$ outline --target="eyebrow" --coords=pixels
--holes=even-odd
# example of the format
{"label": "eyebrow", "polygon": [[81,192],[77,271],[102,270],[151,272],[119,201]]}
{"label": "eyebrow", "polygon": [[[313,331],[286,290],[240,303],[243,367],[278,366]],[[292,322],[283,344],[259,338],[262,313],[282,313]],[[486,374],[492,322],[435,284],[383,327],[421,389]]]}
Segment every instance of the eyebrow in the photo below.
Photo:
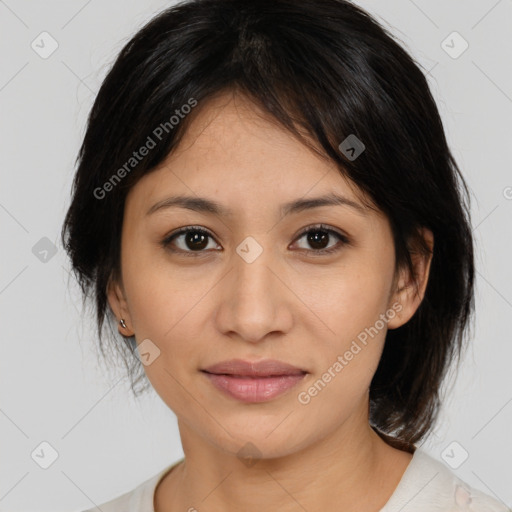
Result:
{"label": "eyebrow", "polygon": [[[185,196],[181,195],[166,198],[154,204],[145,214],[148,216],[160,210],[173,207],[179,207],[202,213],[207,213],[227,217],[231,217],[235,214],[229,209],[217,202],[213,200],[201,197]],[[334,193],[323,196],[305,199],[300,199],[283,204],[280,209],[281,213],[283,217],[291,214],[301,212],[310,209],[325,206],[346,206],[351,208],[360,214],[367,215],[369,211],[364,206],[345,197]]]}

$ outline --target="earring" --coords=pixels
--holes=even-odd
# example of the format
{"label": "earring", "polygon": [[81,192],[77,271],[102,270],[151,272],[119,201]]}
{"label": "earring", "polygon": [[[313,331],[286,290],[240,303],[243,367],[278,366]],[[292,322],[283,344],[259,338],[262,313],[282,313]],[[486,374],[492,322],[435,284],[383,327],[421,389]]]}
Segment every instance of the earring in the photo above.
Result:
{"label": "earring", "polygon": [[124,320],[125,319],[121,319],[119,323],[120,323],[120,324],[123,328],[127,329],[127,326]]}

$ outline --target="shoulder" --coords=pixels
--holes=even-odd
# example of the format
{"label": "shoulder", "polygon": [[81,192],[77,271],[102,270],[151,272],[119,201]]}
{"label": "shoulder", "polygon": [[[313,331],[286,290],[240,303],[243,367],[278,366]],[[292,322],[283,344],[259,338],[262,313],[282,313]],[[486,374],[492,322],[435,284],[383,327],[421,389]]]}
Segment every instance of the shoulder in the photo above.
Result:
{"label": "shoulder", "polygon": [[100,504],[95,507],[88,509],[82,512],[130,512],[134,511],[141,512],[153,512],[152,503],[150,500],[151,509],[143,506],[148,504],[148,496],[151,501],[151,491],[153,486],[154,477],[143,482],[132,490],[104,503]]}
{"label": "shoulder", "polygon": [[154,512],[153,502],[155,489],[162,478],[176,465],[182,461],[178,461],[165,468],[150,478],[144,481],[132,490],[121,495],[111,500],[81,512]]}
{"label": "shoulder", "polygon": [[395,492],[381,512],[394,512],[399,510],[405,512],[508,512],[512,511],[505,504],[490,496],[471,487],[455,475],[446,465],[432,457],[421,449],[417,448],[412,459]]}

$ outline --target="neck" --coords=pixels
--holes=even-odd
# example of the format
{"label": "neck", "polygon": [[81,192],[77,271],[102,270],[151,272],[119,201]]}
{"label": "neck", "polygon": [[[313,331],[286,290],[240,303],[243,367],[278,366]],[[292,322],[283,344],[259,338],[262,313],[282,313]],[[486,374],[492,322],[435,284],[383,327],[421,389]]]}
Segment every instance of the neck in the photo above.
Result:
{"label": "neck", "polygon": [[[253,464],[241,461],[237,455],[224,452],[207,442],[194,431],[179,423],[185,457],[185,461],[168,474],[161,482],[155,494],[155,512],[170,512],[206,508],[211,512],[242,510],[249,512],[257,512],[264,510],[296,511],[300,508],[310,511],[321,510],[325,512],[341,510],[348,512],[374,512],[380,510],[390,498],[412,457],[410,453],[393,448],[384,442],[366,422],[362,427],[355,417],[330,435],[302,449],[281,457],[259,459]],[[349,422],[359,423],[355,429]]]}

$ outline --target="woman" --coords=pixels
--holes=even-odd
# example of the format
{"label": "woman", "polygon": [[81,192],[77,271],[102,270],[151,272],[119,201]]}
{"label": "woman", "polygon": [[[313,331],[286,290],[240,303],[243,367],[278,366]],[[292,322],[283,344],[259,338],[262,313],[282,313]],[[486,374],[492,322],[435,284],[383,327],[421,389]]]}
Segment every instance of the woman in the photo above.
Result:
{"label": "woman", "polygon": [[102,85],[90,114],[62,237],[85,296],[94,289],[100,341],[105,323],[116,322],[124,343],[113,339],[129,367],[134,393],[139,382],[152,386],[177,417],[185,456],[126,494],[90,510],[174,512],[180,510],[236,511],[286,510],[329,511],[506,511],[508,507],[472,488],[416,446],[433,429],[440,404],[439,390],[449,365],[460,357],[473,308],[474,261],[466,185],[447,145],[440,116],[422,71],[387,31],[361,9],[344,0],[191,0],[170,8],[155,17],[124,47]]}

